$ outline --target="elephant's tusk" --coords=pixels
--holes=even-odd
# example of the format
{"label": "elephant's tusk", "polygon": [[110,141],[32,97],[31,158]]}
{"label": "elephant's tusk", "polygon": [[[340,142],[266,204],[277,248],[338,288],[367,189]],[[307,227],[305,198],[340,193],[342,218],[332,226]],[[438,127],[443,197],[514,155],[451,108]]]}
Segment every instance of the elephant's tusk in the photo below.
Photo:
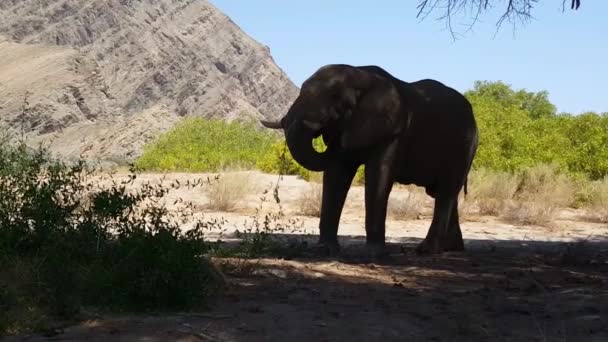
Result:
{"label": "elephant's tusk", "polygon": [[274,129],[278,129],[282,128],[280,121],[274,121],[260,120],[260,123],[264,126],[268,128]]}

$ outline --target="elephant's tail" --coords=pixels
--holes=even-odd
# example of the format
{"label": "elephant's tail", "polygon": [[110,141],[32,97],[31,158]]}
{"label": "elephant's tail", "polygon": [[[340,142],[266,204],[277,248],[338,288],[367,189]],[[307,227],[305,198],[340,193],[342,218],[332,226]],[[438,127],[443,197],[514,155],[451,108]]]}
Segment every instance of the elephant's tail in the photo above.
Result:
{"label": "elephant's tail", "polygon": [[478,136],[477,131],[471,145],[469,155],[469,164],[467,168],[467,170],[465,174],[464,185],[464,196],[466,200],[466,196],[468,193],[468,177],[469,173],[471,170],[473,162],[474,157],[476,153],[478,145]]}

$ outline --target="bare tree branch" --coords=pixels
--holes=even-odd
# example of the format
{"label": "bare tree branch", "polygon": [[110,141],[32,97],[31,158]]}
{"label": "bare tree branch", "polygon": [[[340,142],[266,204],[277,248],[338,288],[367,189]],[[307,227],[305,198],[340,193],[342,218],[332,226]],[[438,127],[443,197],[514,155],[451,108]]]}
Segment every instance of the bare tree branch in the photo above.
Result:
{"label": "bare tree branch", "polygon": [[[576,10],[580,7],[580,0],[571,0],[571,9]],[[562,12],[565,11],[565,5],[567,0],[563,0],[562,5]]]}
{"label": "bare tree branch", "polygon": [[[439,9],[443,9],[443,13],[438,18],[438,20],[445,20],[447,28],[454,39],[458,36],[454,28],[453,22],[453,17],[459,13],[471,13],[470,22],[464,25],[468,27],[465,33],[471,30],[474,25],[478,22],[482,14],[492,9],[492,4],[498,3],[503,1],[496,0],[492,1],[488,0],[419,0],[417,17],[424,21],[432,12],[436,12]],[[532,11],[535,5],[540,0],[508,0],[505,10],[496,23],[497,32],[505,22],[513,23],[514,30],[518,24],[524,25],[532,19]],[[581,0],[569,0],[571,9],[576,11],[580,6]],[[565,9],[567,0],[563,0],[562,5],[564,11]]]}

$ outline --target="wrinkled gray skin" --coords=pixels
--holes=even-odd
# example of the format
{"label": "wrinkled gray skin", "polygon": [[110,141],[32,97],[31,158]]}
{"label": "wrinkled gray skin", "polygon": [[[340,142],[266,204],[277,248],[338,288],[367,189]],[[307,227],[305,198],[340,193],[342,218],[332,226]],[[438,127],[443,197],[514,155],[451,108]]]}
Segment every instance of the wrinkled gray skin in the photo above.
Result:
{"label": "wrinkled gray skin", "polygon": [[[283,118],[277,122],[261,121],[265,127],[284,130],[288,147],[295,160],[309,170],[324,172],[320,224],[320,247],[332,254],[339,252],[337,234],[340,217],[347,193],[359,165],[365,164],[366,241],[372,255],[381,256],[385,251],[385,223],[388,198],[394,182],[422,186],[435,201],[433,219],[426,237],[417,248],[418,253],[434,253],[463,250],[464,246],[459,223],[457,197],[463,186],[466,194],[466,181],[478,144],[478,132],[471,105],[463,95],[437,81],[427,79],[409,83],[403,82],[376,65],[357,67],[339,64],[322,67],[303,83],[299,95]],[[321,134],[328,147],[322,154],[314,150],[311,141]]]}

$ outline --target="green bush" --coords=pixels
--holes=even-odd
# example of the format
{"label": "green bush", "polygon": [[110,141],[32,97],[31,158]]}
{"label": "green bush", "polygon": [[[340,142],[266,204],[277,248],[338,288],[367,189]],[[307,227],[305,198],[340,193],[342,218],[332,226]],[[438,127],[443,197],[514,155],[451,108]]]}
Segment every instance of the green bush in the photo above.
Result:
{"label": "green bush", "polygon": [[482,168],[499,171],[512,171],[517,172],[542,164],[553,164],[573,175],[581,175],[594,180],[600,179],[608,174],[608,113],[583,113],[579,115],[557,114],[554,105],[550,103],[546,92],[531,93],[524,90],[515,91],[509,86],[501,82],[476,82],[474,89],[466,92],[465,96],[471,101],[479,128],[480,142],[477,154],[474,161],[474,168]]}
{"label": "green bush", "polygon": [[22,143],[11,145],[3,141],[0,148],[0,333],[10,333],[43,328],[48,321],[73,317],[84,307],[90,306],[118,310],[148,310],[185,308],[204,305],[206,299],[219,285],[216,270],[202,255],[210,248],[203,236],[203,223],[199,223],[184,233],[179,226],[192,215],[185,209],[171,214],[160,200],[175,184],[144,185],[133,189],[133,182],[137,176],[134,169],[126,180],[115,180],[110,177],[108,186],[99,186],[102,177],[81,161],[69,165],[51,158],[45,149],[30,150]]}
{"label": "green bush", "polygon": [[144,152],[136,162],[136,166],[144,170],[178,171],[204,172],[221,170],[225,168],[253,168],[260,159],[269,154],[278,138],[272,131],[259,129],[253,122],[242,122],[234,121],[230,123],[215,119],[189,118],[179,123],[174,128],[151,143],[144,147]]}

